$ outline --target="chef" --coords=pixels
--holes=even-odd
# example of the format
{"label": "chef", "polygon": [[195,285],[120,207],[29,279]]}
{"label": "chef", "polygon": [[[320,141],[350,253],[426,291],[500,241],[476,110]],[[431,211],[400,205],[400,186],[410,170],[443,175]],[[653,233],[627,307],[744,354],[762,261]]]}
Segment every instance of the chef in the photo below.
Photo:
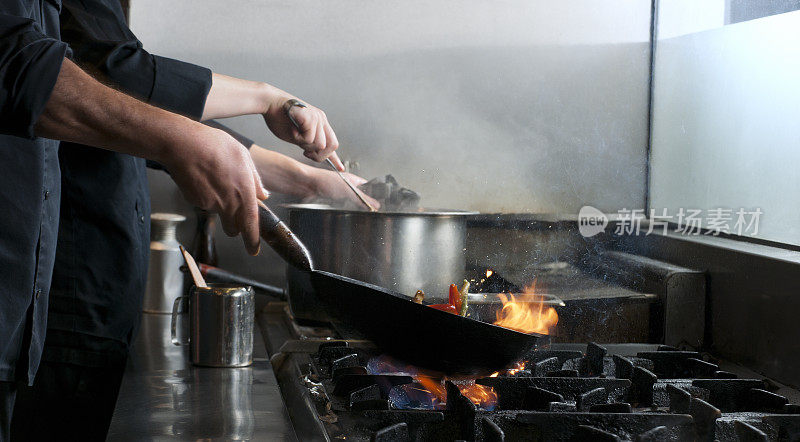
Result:
{"label": "chef", "polygon": [[[33,386],[21,389],[18,395],[13,428],[14,439],[27,440],[69,439],[104,440],[114,407],[128,352],[139,322],[148,258],[150,205],[144,159],[74,143],[63,142],[59,152],[62,175],[60,225],[50,299],[47,333],[41,364]],[[322,112],[312,106],[290,109],[301,128],[297,131],[285,114],[284,104],[294,97],[272,86],[211,73],[207,68],[149,54],[126,26],[119,0],[64,0],[61,15],[62,38],[73,50],[75,62],[122,90],[158,106],[197,120],[260,113],[271,130],[279,137],[303,147],[308,158],[322,160],[337,147],[336,137]],[[334,199],[355,198],[334,172],[312,167],[260,147],[236,133],[232,134],[250,149],[251,158],[267,189],[300,197],[322,196]],[[348,174],[352,183],[359,185],[365,180]],[[331,158],[341,167],[335,154]]]}
{"label": "chef", "polygon": [[[103,148],[81,165],[100,179],[94,188],[110,187],[102,178],[117,178],[116,173],[128,172],[122,183],[136,188],[139,177],[130,165],[143,162],[132,157],[146,158],[164,165],[189,201],[200,207],[219,213],[224,230],[230,235],[241,234],[249,253],[258,252],[257,201],[267,196],[248,151],[226,132],[197,123],[189,118],[154,107],[101,84],[71,60],[68,45],[60,40],[59,2],[55,0],[7,0],[0,3],[0,204],[4,215],[0,220],[0,349],[0,440],[8,440],[13,406],[19,385],[33,383],[42,353],[61,202],[61,180],[57,140]],[[323,113],[312,107],[294,109],[300,130],[284,122],[273,121],[282,138],[296,140],[311,158],[320,160],[330,156],[337,143]],[[203,106],[203,115],[223,117],[242,113],[225,98],[250,87],[275,98],[277,90],[222,76],[215,94],[213,84]],[[95,200],[94,211],[104,205],[109,212],[126,211],[141,223],[137,228],[145,230],[146,201],[135,200],[132,207],[104,197]],[[155,75],[148,100],[168,104],[172,90]],[[169,71],[173,61],[152,57],[156,71]],[[88,315],[107,313],[91,299],[84,305],[97,308]],[[75,224],[61,234],[78,239]],[[274,106],[264,109],[252,109],[276,116],[279,110]],[[106,268],[89,271],[85,279],[92,280]],[[80,322],[78,314],[71,325],[77,329]],[[72,261],[73,268],[81,265]]]}

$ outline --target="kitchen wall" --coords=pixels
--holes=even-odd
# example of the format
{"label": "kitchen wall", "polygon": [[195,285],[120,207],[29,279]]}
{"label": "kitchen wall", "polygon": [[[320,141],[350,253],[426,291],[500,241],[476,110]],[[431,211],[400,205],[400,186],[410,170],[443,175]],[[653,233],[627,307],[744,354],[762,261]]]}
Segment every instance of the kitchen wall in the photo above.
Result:
{"label": "kitchen wall", "polygon": [[[271,82],[324,109],[337,130],[342,158],[359,161],[361,175],[370,178],[391,173],[403,184],[420,192],[425,206],[497,212],[538,212],[575,214],[585,203],[613,213],[621,208],[643,208],[645,201],[650,0],[572,0],[555,2],[543,0],[465,1],[267,0],[170,0],[135,0],[131,2],[131,26],[150,51],[208,66],[217,72]],[[278,279],[281,271],[272,254],[258,259],[245,259],[239,242],[222,238],[219,249],[223,266],[267,279]],[[297,148],[281,142],[268,133],[259,116],[231,119],[226,122],[263,145],[302,159]],[[161,173],[150,174],[154,211],[189,211],[173,184]],[[191,221],[182,228],[180,237],[188,242]]]}

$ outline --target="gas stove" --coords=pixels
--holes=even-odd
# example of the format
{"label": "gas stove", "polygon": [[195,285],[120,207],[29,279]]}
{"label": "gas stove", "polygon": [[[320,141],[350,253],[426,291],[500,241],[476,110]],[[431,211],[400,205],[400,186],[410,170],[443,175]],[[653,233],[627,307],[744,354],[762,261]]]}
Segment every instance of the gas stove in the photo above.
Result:
{"label": "gas stove", "polygon": [[800,393],[707,354],[659,344],[601,344],[553,343],[543,348],[532,349],[516,367],[480,377],[448,379],[402,363],[385,356],[368,341],[348,338],[331,328],[301,326],[294,321],[285,303],[269,303],[258,319],[285,402],[299,440],[411,441],[422,440],[516,441],[521,440],[568,441],[572,440],[643,441],[677,440],[722,441],[787,441],[800,439]]}
{"label": "gas stove", "polygon": [[[517,366],[464,378],[448,378],[392,359],[342,324],[310,323],[295,319],[286,303],[270,302],[257,317],[287,409],[299,440],[437,441],[442,440],[494,441],[503,440],[580,441],[591,440],[800,441],[800,391],[777,381],[798,385],[797,342],[781,331],[793,329],[781,305],[792,306],[783,297],[783,304],[755,302],[767,286],[775,293],[797,294],[791,279],[793,268],[766,246],[724,242],[718,238],[610,237],[583,238],[575,232],[575,223],[503,219],[498,222],[472,224],[468,234],[466,273],[476,291],[487,295],[525,292],[533,280],[536,294],[559,314],[549,344],[530,349]],[[470,304],[470,317],[489,322],[506,301]],[[447,336],[430,336],[447,346]]]}

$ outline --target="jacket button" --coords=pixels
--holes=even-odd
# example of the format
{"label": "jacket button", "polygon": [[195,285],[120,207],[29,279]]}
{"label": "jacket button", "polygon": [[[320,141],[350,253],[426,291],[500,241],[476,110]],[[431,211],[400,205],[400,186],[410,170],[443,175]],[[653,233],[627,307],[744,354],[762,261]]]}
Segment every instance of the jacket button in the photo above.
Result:
{"label": "jacket button", "polygon": [[35,299],[37,299],[38,300],[42,292],[42,290],[41,289],[37,289],[35,292]]}
{"label": "jacket button", "polygon": [[49,198],[50,193],[48,189],[47,191],[44,192],[44,198],[45,200]]}

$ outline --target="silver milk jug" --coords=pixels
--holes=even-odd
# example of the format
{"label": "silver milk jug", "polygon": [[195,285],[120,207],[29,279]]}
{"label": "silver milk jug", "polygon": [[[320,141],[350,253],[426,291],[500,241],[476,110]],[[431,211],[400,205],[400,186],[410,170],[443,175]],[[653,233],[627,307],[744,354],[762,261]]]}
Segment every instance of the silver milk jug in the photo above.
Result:
{"label": "silver milk jug", "polygon": [[147,313],[170,313],[175,299],[183,293],[184,276],[180,269],[183,264],[183,259],[176,236],[176,229],[178,224],[186,219],[183,215],[164,213],[156,213],[151,215],[151,237],[148,274],[143,304],[143,311]]}
{"label": "silver milk jug", "polygon": [[[241,367],[250,365],[252,361],[255,303],[252,288],[228,284],[212,284],[205,288],[193,287],[188,296],[182,296],[174,300],[171,328],[172,342],[176,345],[189,345],[191,362],[196,365],[218,367]],[[177,338],[178,315],[184,311],[184,306],[188,301],[189,332],[188,340],[182,341]]]}

